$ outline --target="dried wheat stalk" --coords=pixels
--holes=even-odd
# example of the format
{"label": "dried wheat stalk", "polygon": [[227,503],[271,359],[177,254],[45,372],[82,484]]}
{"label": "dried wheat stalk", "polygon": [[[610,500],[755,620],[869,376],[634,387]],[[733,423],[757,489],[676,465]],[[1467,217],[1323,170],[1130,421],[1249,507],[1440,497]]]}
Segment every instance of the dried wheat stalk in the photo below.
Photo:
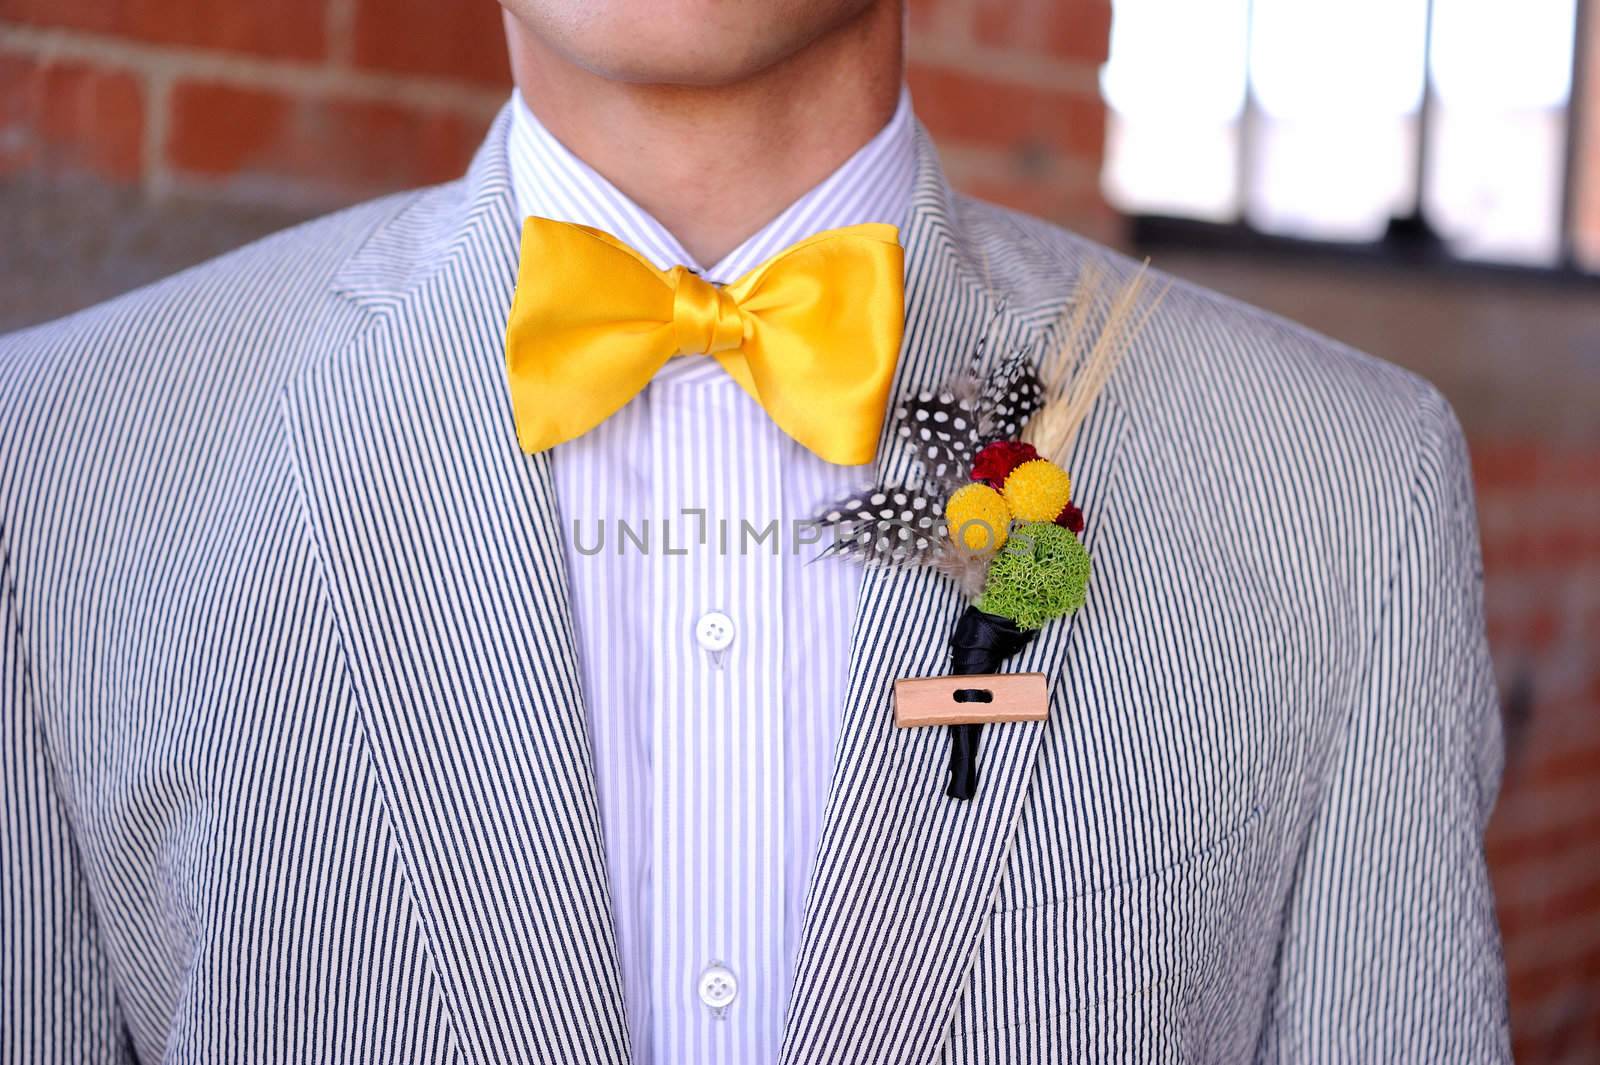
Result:
{"label": "dried wheat stalk", "polygon": [[1040,377],[1044,392],[1044,403],[1030,421],[1023,436],[1045,458],[1065,466],[1077,434],[1105,384],[1166,294],[1167,285],[1146,301],[1148,261],[1124,285],[1112,291],[1103,268],[1091,263],[1081,270],[1074,299],[1063,315],[1056,350],[1041,364]]}

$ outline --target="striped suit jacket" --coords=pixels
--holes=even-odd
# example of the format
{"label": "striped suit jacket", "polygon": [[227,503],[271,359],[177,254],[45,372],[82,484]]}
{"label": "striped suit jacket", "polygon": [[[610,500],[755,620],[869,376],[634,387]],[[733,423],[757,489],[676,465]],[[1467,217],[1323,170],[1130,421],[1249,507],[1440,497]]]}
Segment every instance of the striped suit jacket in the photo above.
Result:
{"label": "striped suit jacket", "polygon": [[[623,1062],[629,1052],[549,459],[518,450],[504,382],[502,339],[519,250],[500,125],[461,182],[377,201],[298,227],[116,301],[0,341],[0,815],[0,1038],[10,1061]],[[959,593],[928,572],[871,571],[854,615],[847,702],[839,742],[781,1054],[783,1062],[1492,1061],[1508,1057],[1502,963],[1480,839],[1501,768],[1500,732],[1482,629],[1478,549],[1463,437],[1441,397],[1422,381],[1267,315],[1177,283],[1093,413],[1071,459],[1096,564],[1087,608],[1047,629],[1012,666],[1052,678],[1050,720],[986,728],[977,799],[947,800],[943,731],[893,728],[892,679],[940,672]],[[896,389],[927,387],[962,366],[982,333],[1007,346],[1046,343],[1087,260],[1123,274],[1130,264],[1049,225],[951,194],[924,136],[906,243],[906,334]],[[880,458],[889,477],[909,475],[913,458],[890,436]]]}

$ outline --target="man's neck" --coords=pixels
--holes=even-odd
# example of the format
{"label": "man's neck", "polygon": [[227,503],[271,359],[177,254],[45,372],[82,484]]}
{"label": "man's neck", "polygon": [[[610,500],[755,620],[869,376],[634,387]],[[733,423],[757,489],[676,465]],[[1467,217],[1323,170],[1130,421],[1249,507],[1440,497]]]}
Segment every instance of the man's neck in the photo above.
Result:
{"label": "man's neck", "polygon": [[694,86],[635,84],[609,80],[569,62],[505,15],[514,77],[525,102],[542,123],[562,143],[664,225],[700,263],[715,263],[846,161],[888,122],[896,107],[902,76],[901,21],[890,5],[875,5],[852,21],[753,78],[732,85]]}

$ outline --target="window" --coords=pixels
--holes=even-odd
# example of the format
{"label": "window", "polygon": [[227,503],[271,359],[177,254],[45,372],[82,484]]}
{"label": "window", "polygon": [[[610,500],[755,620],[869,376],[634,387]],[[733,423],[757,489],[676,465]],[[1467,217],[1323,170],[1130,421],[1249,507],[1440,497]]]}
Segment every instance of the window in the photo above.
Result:
{"label": "window", "polygon": [[1503,264],[1600,270],[1600,143],[1589,149],[1597,164],[1583,166],[1585,105],[1580,44],[1585,0],[1245,0],[1116,0],[1111,54],[1101,79],[1112,111],[1103,186],[1111,203],[1129,214],[1170,216],[1235,225],[1260,233],[1330,242],[1377,242],[1400,232],[1439,242],[1455,257]]}

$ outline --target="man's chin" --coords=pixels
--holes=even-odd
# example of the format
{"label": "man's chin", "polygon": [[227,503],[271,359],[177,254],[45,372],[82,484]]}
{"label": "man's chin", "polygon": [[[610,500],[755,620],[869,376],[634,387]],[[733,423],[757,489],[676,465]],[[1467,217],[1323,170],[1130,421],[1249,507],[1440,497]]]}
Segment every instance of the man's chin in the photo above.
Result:
{"label": "man's chin", "polygon": [[569,62],[607,80],[631,84],[699,88],[724,87],[746,82],[779,65],[825,35],[843,30],[872,6],[870,0],[834,0],[827,4],[801,5],[802,18],[769,0],[753,3],[708,3],[704,0],[653,0],[643,5],[615,0],[577,11],[548,0],[505,0],[505,7],[522,28]]}
{"label": "man's chin", "polygon": [[770,38],[735,42],[725,37],[710,48],[705,37],[694,37],[680,41],[655,39],[621,47],[585,50],[589,54],[567,54],[570,60],[599,76],[618,83],[685,88],[721,88],[748,82],[779,65],[805,47],[809,40],[778,40]]}

